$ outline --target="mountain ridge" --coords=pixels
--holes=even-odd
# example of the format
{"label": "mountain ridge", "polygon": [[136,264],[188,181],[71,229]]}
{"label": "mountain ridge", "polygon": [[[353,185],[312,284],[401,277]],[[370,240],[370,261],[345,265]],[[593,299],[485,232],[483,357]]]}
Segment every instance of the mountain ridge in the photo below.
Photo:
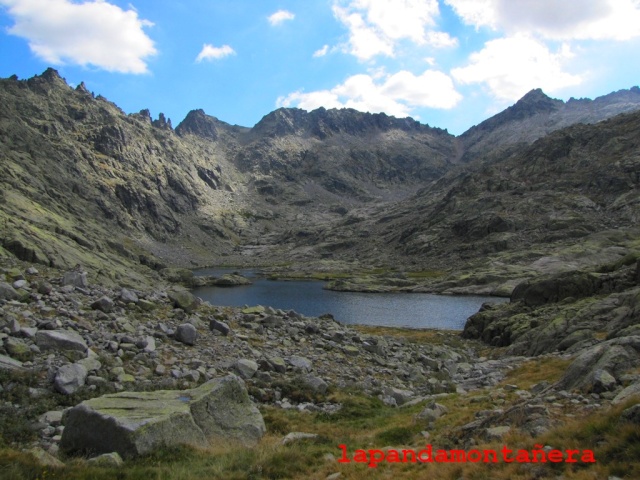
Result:
{"label": "mountain ridge", "polygon": [[[393,253],[393,263],[412,263],[411,251],[429,252],[410,230],[423,223],[411,210],[426,208],[420,198],[432,198],[447,181],[460,184],[453,191],[462,191],[473,183],[464,178],[494,163],[500,165],[539,138],[541,121],[555,114],[555,126],[580,118],[609,118],[618,109],[640,108],[640,88],[617,92],[592,101],[551,99],[537,89],[485,124],[489,126],[458,137],[408,118],[403,119],[345,109],[316,110],[278,109],[250,128],[229,124],[195,109],[174,129],[162,113],[155,121],[147,110],[129,115],[100,95],[89,93],[83,83],[72,89],[52,68],[40,75],[23,81],[16,77],[0,80],[0,94],[4,110],[0,117],[5,224],[4,251],[55,265],[71,265],[81,261],[150,264],[170,263],[189,264],[276,262],[290,257],[287,248],[294,247],[301,262],[338,253],[349,262],[361,257],[376,262],[363,243],[354,240],[379,231],[374,222],[384,225],[391,212],[406,215],[411,228],[403,227],[379,247],[383,252],[399,240],[410,243],[400,257]],[[361,245],[345,256],[344,246]],[[472,255],[480,255],[482,249],[471,249]],[[314,240],[323,245],[312,249]],[[511,136],[499,135],[507,129]],[[554,144],[563,142],[560,134]]]}

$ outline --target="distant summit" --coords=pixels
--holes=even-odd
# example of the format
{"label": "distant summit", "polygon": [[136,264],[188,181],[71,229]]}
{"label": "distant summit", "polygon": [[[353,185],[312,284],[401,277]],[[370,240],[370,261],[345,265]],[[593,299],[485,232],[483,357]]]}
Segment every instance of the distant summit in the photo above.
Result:
{"label": "distant summit", "polygon": [[508,152],[513,145],[530,143],[556,130],[578,123],[595,123],[622,113],[634,111],[640,109],[640,90],[637,86],[592,99],[572,99],[567,102],[549,97],[540,89],[531,90],[512,106],[464,132],[459,138],[463,143],[465,152],[461,160],[467,162],[479,155],[489,152],[493,156]]}
{"label": "distant summit", "polygon": [[400,130],[407,132],[446,132],[440,129],[435,129],[419,122],[410,117],[398,118],[381,113],[365,113],[350,108],[338,109],[326,109],[322,107],[310,112],[297,108],[281,108],[264,116],[256,125],[253,130],[256,134],[271,136],[281,136],[290,135],[311,136],[323,139],[336,134],[359,135],[367,133]]}

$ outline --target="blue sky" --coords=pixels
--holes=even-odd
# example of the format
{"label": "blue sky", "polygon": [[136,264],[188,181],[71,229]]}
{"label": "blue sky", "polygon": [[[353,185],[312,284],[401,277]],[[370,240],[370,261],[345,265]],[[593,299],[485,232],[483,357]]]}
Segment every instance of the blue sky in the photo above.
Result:
{"label": "blue sky", "polygon": [[598,96],[640,84],[640,0],[367,0],[107,0],[85,1],[59,0],[0,0],[0,76],[28,78],[54,66],[72,86],[84,81],[88,89],[111,100],[129,114],[148,107],[155,118],[161,111],[177,125],[191,109],[200,108],[226,122],[250,127],[277,107],[326,108],[348,107],[402,117],[411,116],[424,123],[458,134],[510,105],[532,88],[540,87],[551,96],[562,99]]}

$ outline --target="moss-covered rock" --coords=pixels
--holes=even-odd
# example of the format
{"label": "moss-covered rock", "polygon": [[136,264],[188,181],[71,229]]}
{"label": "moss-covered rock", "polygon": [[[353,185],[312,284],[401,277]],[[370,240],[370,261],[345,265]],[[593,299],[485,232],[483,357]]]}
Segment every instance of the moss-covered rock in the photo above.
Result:
{"label": "moss-covered rock", "polygon": [[230,442],[237,442],[249,446],[255,445],[266,431],[262,416],[249,398],[246,388],[239,378],[232,375],[212,380],[195,389],[179,391],[125,392],[100,397],[85,401],[68,411],[65,417],[65,428],[60,447],[68,453],[87,453],[96,454],[117,452],[125,459],[150,452],[164,446],[188,445],[204,447],[215,444],[221,445]]}

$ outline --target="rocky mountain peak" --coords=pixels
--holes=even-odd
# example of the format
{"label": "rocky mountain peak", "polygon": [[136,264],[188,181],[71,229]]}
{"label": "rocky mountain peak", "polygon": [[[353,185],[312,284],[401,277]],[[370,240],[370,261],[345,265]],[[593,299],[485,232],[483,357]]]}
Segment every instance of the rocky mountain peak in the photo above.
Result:
{"label": "rocky mountain peak", "polygon": [[221,123],[215,117],[207,115],[202,109],[196,109],[189,112],[185,118],[176,128],[176,133],[181,136],[188,134],[191,134],[212,140],[218,140],[219,134],[217,124]]}
{"label": "rocky mountain peak", "polygon": [[54,82],[59,80],[64,81],[60,75],[59,75],[58,71],[50,67],[43,72],[43,74],[39,77],[46,80],[50,82]]}
{"label": "rocky mountain peak", "polygon": [[60,88],[65,90],[70,88],[64,79],[59,75],[58,71],[52,68],[47,68],[41,75],[37,76],[37,75],[27,80],[27,83],[32,89],[49,91],[53,89]]}
{"label": "rocky mountain peak", "polygon": [[504,124],[516,121],[520,121],[538,114],[547,114],[555,111],[564,106],[563,100],[553,99],[548,96],[539,88],[530,91],[514,104],[505,110],[474,127],[464,134],[463,136],[475,129],[488,130],[492,130]]}
{"label": "rocky mountain peak", "polygon": [[172,130],[172,123],[170,117],[168,120],[165,116],[164,113],[161,112],[158,119],[152,121],[152,125],[158,128],[168,130]]}
{"label": "rocky mountain peak", "polygon": [[263,117],[253,129],[254,132],[272,137],[289,135],[310,136],[323,139],[339,133],[353,136],[377,132],[383,132],[393,130],[440,133],[446,134],[446,130],[435,129],[419,122],[409,117],[401,119],[381,113],[361,112],[351,108],[333,109],[326,109],[321,107],[310,112],[299,108],[281,108]]}

